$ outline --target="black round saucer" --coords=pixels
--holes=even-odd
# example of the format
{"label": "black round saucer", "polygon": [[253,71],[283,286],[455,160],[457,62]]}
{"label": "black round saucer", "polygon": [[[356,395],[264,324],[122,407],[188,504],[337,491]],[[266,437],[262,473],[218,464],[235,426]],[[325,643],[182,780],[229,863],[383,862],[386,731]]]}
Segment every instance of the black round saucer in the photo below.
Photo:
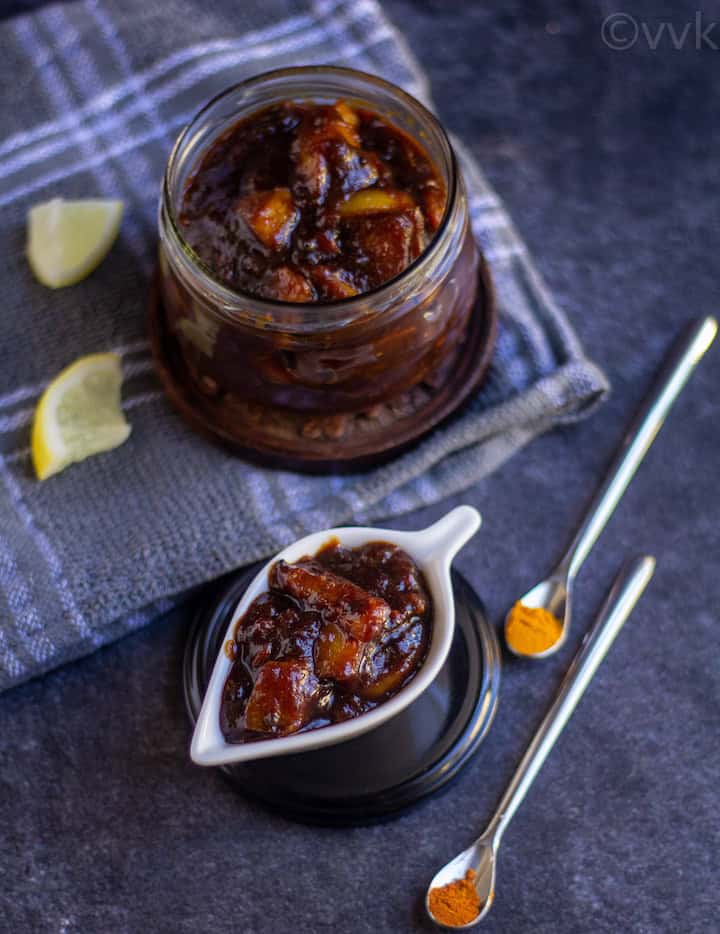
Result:
{"label": "black round saucer", "polygon": [[[469,761],[488,731],[497,706],[500,674],[500,652],[496,634],[475,591],[458,572],[453,571],[453,585],[456,604],[456,631],[448,659],[433,683],[414,703],[385,724],[351,741],[295,755],[281,756],[221,768],[222,772],[240,791],[296,819],[325,824],[355,824],[381,819],[410,805],[443,787]],[[186,641],[183,670],[186,706],[193,725],[196,719],[217,654],[221,649],[229,619],[243,593],[257,571],[256,566],[232,577],[214,601],[198,613]]]}

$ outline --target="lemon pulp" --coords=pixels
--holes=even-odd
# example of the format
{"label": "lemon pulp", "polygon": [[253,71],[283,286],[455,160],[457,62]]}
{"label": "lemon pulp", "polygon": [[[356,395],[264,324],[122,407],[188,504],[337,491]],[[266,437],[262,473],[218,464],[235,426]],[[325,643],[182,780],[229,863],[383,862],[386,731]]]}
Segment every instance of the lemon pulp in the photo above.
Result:
{"label": "lemon pulp", "polygon": [[99,264],[113,245],[118,233],[123,211],[123,202],[116,200],[90,199],[71,201],[55,198],[31,208],[28,213],[27,257],[36,278],[47,287],[56,288],[72,285],[89,275]]}
{"label": "lemon pulp", "polygon": [[131,428],[121,409],[120,400],[122,377],[120,358],[111,352],[82,357],[61,372],[47,387],[36,408],[33,422],[31,445],[32,458],[37,476],[42,480],[91,455],[110,450],[122,444],[129,436]]}

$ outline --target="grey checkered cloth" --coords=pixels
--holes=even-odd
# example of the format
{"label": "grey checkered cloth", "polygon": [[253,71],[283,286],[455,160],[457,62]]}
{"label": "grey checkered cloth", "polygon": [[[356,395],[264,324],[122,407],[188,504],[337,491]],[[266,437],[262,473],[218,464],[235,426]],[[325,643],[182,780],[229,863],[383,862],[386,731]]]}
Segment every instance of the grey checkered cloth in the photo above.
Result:
{"label": "grey checkered cloth", "polygon": [[[465,488],[494,469],[540,432],[586,413],[607,389],[604,376],[584,354],[567,320],[544,289],[505,211],[468,154],[458,147],[470,193],[474,227],[493,271],[501,310],[499,338],[490,375],[468,410],[391,464],[347,477],[316,478],[255,468],[192,434],[164,399],[154,375],[145,334],[144,303],[156,245],[156,211],[161,174],[175,135],[201,104],[224,87],[258,71],[291,64],[336,62],[381,74],[428,102],[426,78],[375,0],[261,0],[205,4],[198,0],[87,2],[56,4],[1,25],[0,202],[3,214],[0,255],[2,338],[0,342],[0,690],[90,651],[151,620],[182,593],[237,566],[265,556],[308,531],[345,522],[363,522],[406,512]],[[28,447],[33,408],[46,382],[77,356],[106,349],[121,353],[124,367],[124,407],[134,427],[129,441],[115,452],[92,458],[41,484],[33,478]],[[25,215],[30,204],[53,197],[121,196],[127,204],[120,239],[98,271],[77,287],[51,292],[35,282],[24,259]]]}

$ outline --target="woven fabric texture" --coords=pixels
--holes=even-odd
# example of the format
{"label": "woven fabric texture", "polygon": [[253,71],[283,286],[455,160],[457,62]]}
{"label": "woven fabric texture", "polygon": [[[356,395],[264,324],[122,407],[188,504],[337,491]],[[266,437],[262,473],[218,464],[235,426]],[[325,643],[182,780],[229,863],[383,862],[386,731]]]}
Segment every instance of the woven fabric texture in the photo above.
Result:
{"label": "woven fabric texture", "polygon": [[[470,154],[455,140],[469,193],[474,227],[494,276],[501,316],[498,340],[489,377],[464,411],[404,455],[376,469],[340,477],[312,477],[254,467],[195,436],[167,404],[154,375],[145,332],[145,299],[156,252],[156,217],[160,178],[172,143],[182,126],[207,99],[235,81],[274,67],[307,63],[338,63],[383,75],[432,106],[430,90],[419,66],[375,0],[216,2],[210,11],[194,0],[85,2],[52,5],[1,25],[0,200],[4,218],[0,262],[4,292],[0,354],[0,690],[90,651],[151,620],[182,593],[233,568],[269,554],[308,531],[347,522],[364,522],[401,514],[465,488],[493,470],[539,433],[587,414],[608,389],[605,377],[585,354],[566,317],[545,290],[509,218]],[[128,442],[115,452],[90,459],[41,484],[33,478],[28,445],[34,405],[48,380],[79,355],[106,350],[120,353],[124,369],[123,405],[134,428]],[[25,217],[30,204],[56,197],[123,197],[127,207],[119,240],[102,266],[85,283],[60,291],[49,291],[34,281],[24,257]]]}

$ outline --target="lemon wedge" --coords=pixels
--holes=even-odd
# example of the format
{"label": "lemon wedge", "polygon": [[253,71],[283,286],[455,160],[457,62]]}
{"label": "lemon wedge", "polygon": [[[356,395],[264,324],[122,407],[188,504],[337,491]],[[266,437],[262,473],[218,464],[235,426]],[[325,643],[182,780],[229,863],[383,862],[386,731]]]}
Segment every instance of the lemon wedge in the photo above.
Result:
{"label": "lemon wedge", "polygon": [[41,283],[54,289],[75,284],[90,274],[106,256],[117,236],[123,212],[123,201],[91,199],[67,201],[59,197],[32,207],[28,213],[27,257],[34,274]]}
{"label": "lemon wedge", "polygon": [[47,387],[36,407],[32,429],[31,449],[33,462],[38,479],[43,480],[62,470],[70,464],[121,445],[129,436],[131,428],[120,407],[122,376],[120,357],[112,352],[83,356],[61,372]]}

